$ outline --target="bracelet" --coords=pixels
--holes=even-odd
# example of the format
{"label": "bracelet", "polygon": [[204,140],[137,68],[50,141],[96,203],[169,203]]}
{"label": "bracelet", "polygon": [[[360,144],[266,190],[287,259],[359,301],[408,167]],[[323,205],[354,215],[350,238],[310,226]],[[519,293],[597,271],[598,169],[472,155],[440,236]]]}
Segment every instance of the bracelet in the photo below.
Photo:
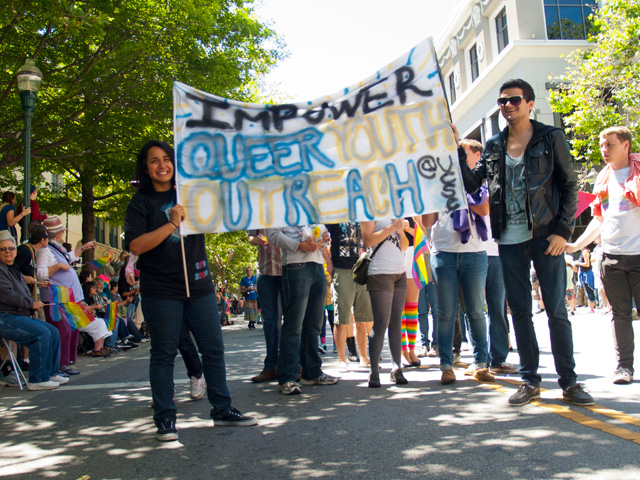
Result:
{"label": "bracelet", "polygon": [[179,225],[177,225],[171,220],[168,222],[171,223],[175,228],[179,228]]}

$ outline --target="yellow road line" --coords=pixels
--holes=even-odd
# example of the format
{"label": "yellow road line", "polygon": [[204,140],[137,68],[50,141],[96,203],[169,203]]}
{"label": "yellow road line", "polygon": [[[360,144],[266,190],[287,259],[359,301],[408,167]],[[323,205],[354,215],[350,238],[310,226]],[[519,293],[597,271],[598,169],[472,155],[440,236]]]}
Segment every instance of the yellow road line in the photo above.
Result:
{"label": "yellow road line", "polygon": [[[612,425],[604,421],[598,420],[577,411],[573,410],[567,406],[535,400],[532,404],[587,427],[596,429],[623,439],[628,440],[640,445],[640,432],[636,432]],[[593,413],[609,417],[624,423],[640,427],[640,419],[624,413],[598,405],[582,407],[593,412]],[[509,394],[512,392],[503,385],[481,382],[491,388],[504,394]],[[520,385],[522,381],[504,378],[499,380],[512,385]],[[549,390],[541,388],[541,392],[548,392]]]}

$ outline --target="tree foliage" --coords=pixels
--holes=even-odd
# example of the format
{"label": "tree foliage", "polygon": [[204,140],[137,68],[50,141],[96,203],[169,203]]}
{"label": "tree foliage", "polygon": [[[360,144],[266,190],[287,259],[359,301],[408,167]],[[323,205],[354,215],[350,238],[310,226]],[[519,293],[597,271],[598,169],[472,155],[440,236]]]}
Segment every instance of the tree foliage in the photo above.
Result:
{"label": "tree foliage", "polygon": [[227,291],[232,292],[237,290],[241,279],[245,274],[246,266],[252,266],[256,271],[257,249],[248,243],[247,233],[242,231],[206,235],[206,248],[210,264],[211,272],[215,282],[223,285],[227,285]]}
{"label": "tree foliage", "polygon": [[282,56],[282,45],[274,31],[255,19],[251,0],[10,0],[0,11],[0,151],[0,186],[14,185],[20,191],[13,171],[22,164],[21,111],[14,73],[27,57],[34,58],[44,76],[33,119],[32,152],[33,176],[47,171],[63,175],[67,193],[41,189],[41,202],[46,211],[55,212],[83,213],[83,239],[95,239],[95,213],[116,224],[122,221],[127,202],[133,192],[128,183],[133,177],[136,152],[147,139],[154,138],[172,142],[172,84],[175,79],[223,97],[247,101],[259,100],[259,81]]}
{"label": "tree foliage", "polygon": [[569,67],[566,74],[555,79],[560,88],[552,92],[550,98],[552,109],[562,114],[575,157],[580,161],[585,162],[588,169],[601,163],[598,134],[605,128],[616,125],[627,125],[636,139],[640,138],[640,38],[640,0],[609,0],[592,16],[592,31],[589,40],[593,45],[593,49],[572,52],[568,57]]}

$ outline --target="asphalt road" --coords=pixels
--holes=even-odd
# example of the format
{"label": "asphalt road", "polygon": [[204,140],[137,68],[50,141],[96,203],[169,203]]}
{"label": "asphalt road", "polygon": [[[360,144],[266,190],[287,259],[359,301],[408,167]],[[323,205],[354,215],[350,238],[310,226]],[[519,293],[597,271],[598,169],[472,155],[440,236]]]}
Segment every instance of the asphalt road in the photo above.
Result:
{"label": "asphalt road", "polygon": [[[542,401],[519,408],[507,407],[507,399],[518,383],[519,376],[501,377],[496,384],[482,383],[463,376],[463,368],[457,370],[458,382],[442,387],[436,358],[421,359],[432,368],[406,369],[409,385],[397,387],[389,381],[389,363],[383,364],[381,389],[366,388],[367,371],[344,373],[338,385],[305,387],[301,396],[281,396],[276,383],[252,384],[249,378],[261,370],[264,346],[261,327],[251,332],[238,317],[234,326],[224,328],[229,387],[236,407],[259,418],[258,427],[212,427],[207,400],[191,401],[184,365],[179,358],[176,363],[176,394],[180,441],[163,444],[155,440],[148,381],[148,343],[135,350],[105,359],[80,358],[77,367],[83,372],[55,391],[29,392],[7,387],[0,388],[0,477],[20,479],[152,479],[350,479],[591,479],[640,480],[640,381],[624,386],[611,384],[614,360],[609,317],[580,310],[572,320],[578,374],[596,400],[596,407],[582,408],[563,403],[554,371],[545,314],[535,316],[541,351]],[[337,374],[337,355],[323,355],[325,372]],[[510,353],[508,362],[518,363],[517,353]],[[463,361],[471,361],[471,351],[463,351]],[[384,361],[388,363],[388,351],[385,346]]]}

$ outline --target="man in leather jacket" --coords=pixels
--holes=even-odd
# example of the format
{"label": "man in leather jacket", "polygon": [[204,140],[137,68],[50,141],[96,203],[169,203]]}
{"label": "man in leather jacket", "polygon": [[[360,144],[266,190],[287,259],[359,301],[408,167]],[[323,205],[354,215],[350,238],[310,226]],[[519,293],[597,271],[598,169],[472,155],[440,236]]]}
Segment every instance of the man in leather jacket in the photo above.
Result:
{"label": "man in leather jacket", "polygon": [[572,329],[564,303],[565,277],[564,246],[574,230],[578,187],[575,173],[571,167],[572,157],[566,140],[561,130],[530,119],[529,115],[534,106],[535,95],[531,86],[522,79],[508,81],[501,86],[498,105],[509,126],[488,141],[482,156],[473,170],[467,168],[465,156],[459,148],[461,170],[466,190],[472,193],[481,187],[483,180],[488,179],[490,213],[493,236],[498,242],[508,302],[511,310],[518,348],[523,384],[509,400],[510,406],[520,406],[540,397],[539,350],[533,322],[531,288],[529,272],[531,260],[538,274],[549,323],[553,355],[564,399],[578,405],[593,405],[593,399],[576,381]]}

